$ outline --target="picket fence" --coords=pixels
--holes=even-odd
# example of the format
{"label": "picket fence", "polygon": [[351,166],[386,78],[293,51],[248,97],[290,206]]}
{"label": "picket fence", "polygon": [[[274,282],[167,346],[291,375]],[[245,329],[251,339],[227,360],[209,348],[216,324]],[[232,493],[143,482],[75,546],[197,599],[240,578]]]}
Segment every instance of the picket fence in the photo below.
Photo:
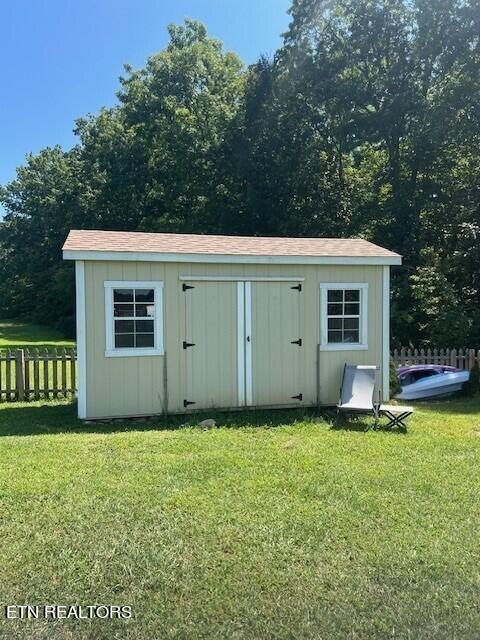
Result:
{"label": "picket fence", "polygon": [[480,350],[470,349],[428,349],[402,348],[393,350],[392,357],[394,362],[397,366],[421,364],[429,364],[448,365],[456,367],[460,369],[466,369],[470,370],[476,362],[480,363]]}
{"label": "picket fence", "polygon": [[43,349],[22,349],[12,350],[8,349],[0,352],[0,402],[7,402],[63,398],[72,397],[76,391],[76,350],[56,349],[51,350]]}

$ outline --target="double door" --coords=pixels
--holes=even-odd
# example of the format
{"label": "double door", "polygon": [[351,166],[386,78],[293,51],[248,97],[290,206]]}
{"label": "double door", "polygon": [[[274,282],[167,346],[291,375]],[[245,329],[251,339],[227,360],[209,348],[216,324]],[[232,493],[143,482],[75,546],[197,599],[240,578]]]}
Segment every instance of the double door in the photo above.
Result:
{"label": "double door", "polygon": [[301,323],[303,300],[302,282],[292,281],[192,281],[183,283],[185,299],[185,338],[183,342],[185,381],[184,408],[189,409],[253,406],[276,406],[301,404],[303,400],[301,385],[304,342],[301,332]]}

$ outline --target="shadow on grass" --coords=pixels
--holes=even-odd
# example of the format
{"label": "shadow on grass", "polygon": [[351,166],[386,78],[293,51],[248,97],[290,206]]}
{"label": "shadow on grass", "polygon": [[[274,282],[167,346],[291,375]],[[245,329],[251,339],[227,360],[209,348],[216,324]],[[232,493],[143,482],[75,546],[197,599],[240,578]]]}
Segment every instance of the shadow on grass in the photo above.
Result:
{"label": "shadow on grass", "polygon": [[230,412],[210,411],[179,415],[157,416],[149,418],[115,419],[109,422],[84,423],[76,417],[76,404],[72,403],[45,404],[17,405],[13,403],[2,407],[0,411],[0,436],[10,436],[70,433],[94,433],[105,434],[117,432],[157,430],[173,430],[199,426],[200,421],[210,418],[214,418],[217,427],[232,428],[273,428],[309,420],[318,413],[313,410],[299,409],[282,410],[234,411]]}
{"label": "shadow on grass", "polygon": [[14,352],[17,349],[51,349],[56,347],[61,348],[74,348],[75,342],[66,338],[59,332],[52,329],[36,325],[8,320],[0,320],[0,350],[5,350],[9,349]]}
{"label": "shadow on grass", "polygon": [[408,432],[408,426],[406,431],[405,429],[396,427],[392,428],[388,428],[386,422],[382,424],[382,419],[375,425],[374,418],[364,416],[358,417],[349,417],[347,420],[344,415],[338,419],[334,419],[330,427],[331,431],[340,431],[369,432],[379,432],[398,435],[406,435]]}
{"label": "shadow on grass", "polygon": [[414,408],[431,412],[441,415],[468,415],[480,413],[480,393],[472,397],[460,396],[460,395],[447,399],[431,400],[427,402],[417,401],[411,403]]}
{"label": "shadow on grass", "polygon": [[[223,412],[219,411],[208,411],[189,414],[161,416],[156,416],[149,418],[115,419],[109,422],[84,423],[76,417],[76,403],[14,404],[3,405],[0,411],[0,436],[26,436],[48,434],[75,433],[92,433],[105,434],[118,432],[160,430],[175,430],[194,427],[202,428],[199,424],[203,419],[214,418],[217,427],[238,429],[245,428],[252,428],[272,429],[277,427],[310,421],[321,415],[322,421],[318,422],[318,427],[338,431],[366,432],[373,429],[374,423],[370,418],[349,419],[341,418],[338,422],[333,411],[311,408],[240,411]],[[388,430],[380,423],[375,430],[393,433],[404,433],[399,430]]]}

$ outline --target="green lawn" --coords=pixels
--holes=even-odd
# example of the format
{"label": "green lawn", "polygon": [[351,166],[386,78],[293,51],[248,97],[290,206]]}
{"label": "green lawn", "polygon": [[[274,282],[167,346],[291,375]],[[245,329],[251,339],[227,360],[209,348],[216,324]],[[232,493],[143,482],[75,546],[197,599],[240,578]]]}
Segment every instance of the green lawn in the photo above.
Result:
{"label": "green lawn", "polygon": [[158,639],[171,638],[327,639],[477,639],[480,634],[480,400],[461,400],[419,406],[407,434],[362,430],[366,423],[356,422],[337,429],[296,412],[217,415],[218,429],[196,428],[197,418],[156,419],[149,422],[83,426],[74,417],[74,407],[66,404],[0,406],[0,550],[1,603],[58,604],[130,604],[135,614],[132,621],[58,622],[6,620],[0,613],[0,638]]}
{"label": "green lawn", "polygon": [[66,348],[73,348],[76,342],[64,338],[59,332],[52,329],[36,325],[7,320],[0,320],[0,350],[7,349],[27,348],[32,349],[37,348],[41,349]]}

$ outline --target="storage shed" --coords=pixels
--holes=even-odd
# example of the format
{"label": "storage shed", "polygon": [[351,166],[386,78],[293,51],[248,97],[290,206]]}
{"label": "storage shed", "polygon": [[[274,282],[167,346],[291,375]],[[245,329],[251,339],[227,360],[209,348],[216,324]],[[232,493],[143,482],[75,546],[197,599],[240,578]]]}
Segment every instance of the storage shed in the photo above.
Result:
{"label": "storage shed", "polygon": [[402,264],[400,255],[361,239],[296,238],[251,237],[73,230],[63,246],[63,259],[75,260],[76,276],[78,375],[78,414],[81,419],[135,416],[213,408],[281,407],[336,404],[344,362],[379,365],[378,390],[385,402],[389,395],[389,292],[390,266]]}

